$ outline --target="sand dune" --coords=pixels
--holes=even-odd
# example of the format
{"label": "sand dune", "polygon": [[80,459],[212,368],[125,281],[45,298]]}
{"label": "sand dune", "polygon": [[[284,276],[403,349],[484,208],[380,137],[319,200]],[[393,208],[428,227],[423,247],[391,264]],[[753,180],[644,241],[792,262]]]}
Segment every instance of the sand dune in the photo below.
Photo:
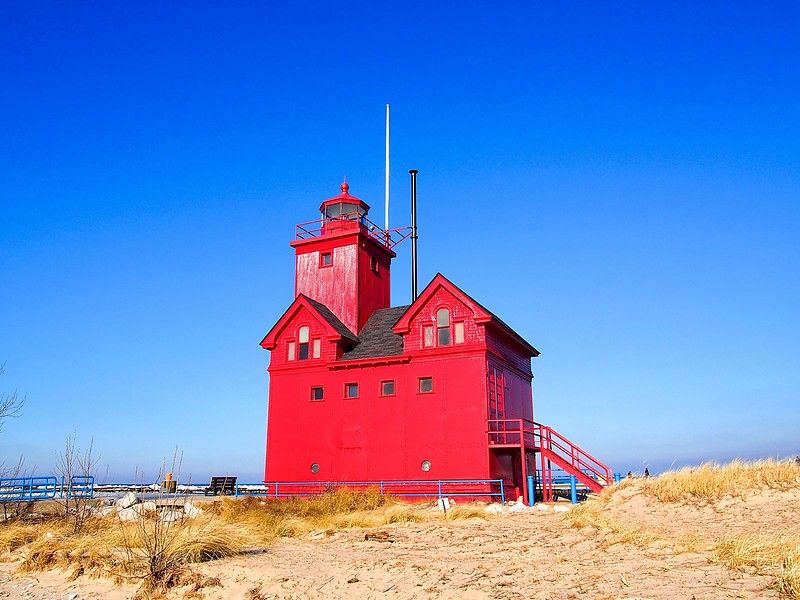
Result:
{"label": "sand dune", "polygon": [[[301,539],[282,539],[270,547],[254,548],[235,558],[210,562],[194,567],[207,576],[220,582],[193,592],[188,597],[215,599],[308,598],[661,598],[778,598],[774,572],[767,567],[757,574],[754,569],[732,570],[714,557],[714,544],[724,537],[744,533],[767,535],[787,531],[799,533],[800,491],[749,491],[745,497],[728,498],[712,503],[663,503],[645,494],[639,482],[613,493],[598,509],[602,517],[595,526],[577,527],[552,505],[476,519],[397,524],[374,529],[349,529],[313,532]],[[12,557],[0,565],[0,598],[106,598],[113,600],[133,597],[136,586],[115,587],[108,580],[80,578],[69,582],[65,573],[49,572],[26,575],[14,574],[18,561]],[[170,597],[182,598],[189,588],[171,591]],[[563,500],[555,505],[569,507]]]}

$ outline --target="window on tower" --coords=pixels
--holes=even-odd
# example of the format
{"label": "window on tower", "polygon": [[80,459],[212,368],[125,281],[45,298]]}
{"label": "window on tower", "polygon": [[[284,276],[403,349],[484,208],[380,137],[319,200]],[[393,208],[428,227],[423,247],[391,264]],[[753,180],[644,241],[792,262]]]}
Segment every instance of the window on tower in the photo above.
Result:
{"label": "window on tower", "polygon": [[299,330],[298,339],[299,345],[298,350],[298,360],[307,360],[309,357],[309,327],[305,326],[301,326]]}
{"label": "window on tower", "polygon": [[332,266],[332,252],[323,252],[320,256],[320,267],[328,267]]}
{"label": "window on tower", "polygon": [[449,345],[451,342],[450,319],[450,314],[448,308],[440,308],[437,312],[436,318],[437,326],[438,345]]}
{"label": "window on tower", "polygon": [[379,273],[379,263],[377,258],[373,256],[372,258],[371,256],[370,263],[371,269],[375,274]]}

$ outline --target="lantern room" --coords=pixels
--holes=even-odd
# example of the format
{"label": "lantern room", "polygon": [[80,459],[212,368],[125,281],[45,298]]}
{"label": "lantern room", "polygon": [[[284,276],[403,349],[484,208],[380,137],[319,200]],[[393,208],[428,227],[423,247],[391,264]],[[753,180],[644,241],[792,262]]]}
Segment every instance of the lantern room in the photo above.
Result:
{"label": "lantern room", "polygon": [[340,187],[341,193],[321,203],[320,209],[323,226],[323,233],[344,230],[366,225],[369,207],[364,201],[349,194],[349,185],[345,180]]}

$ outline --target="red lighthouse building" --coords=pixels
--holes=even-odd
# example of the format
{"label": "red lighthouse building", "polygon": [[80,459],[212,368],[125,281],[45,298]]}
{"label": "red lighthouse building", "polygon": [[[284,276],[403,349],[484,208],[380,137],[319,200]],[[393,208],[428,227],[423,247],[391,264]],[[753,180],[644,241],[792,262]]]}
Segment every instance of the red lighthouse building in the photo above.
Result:
{"label": "red lighthouse building", "polygon": [[475,493],[489,488],[476,482],[502,481],[506,490],[528,499],[528,477],[538,472],[538,483],[547,498],[547,476],[554,465],[572,474],[595,491],[611,480],[610,470],[551,429],[533,421],[531,359],[540,353],[503,321],[439,273],[411,305],[390,307],[390,272],[397,235],[377,227],[368,220],[369,205],[351,195],[345,182],[339,195],[322,202],[320,220],[297,227],[296,239],[291,242],[296,258],[295,299],[260,344],[271,353],[265,482],[297,483],[302,482],[453,482],[475,482]]}

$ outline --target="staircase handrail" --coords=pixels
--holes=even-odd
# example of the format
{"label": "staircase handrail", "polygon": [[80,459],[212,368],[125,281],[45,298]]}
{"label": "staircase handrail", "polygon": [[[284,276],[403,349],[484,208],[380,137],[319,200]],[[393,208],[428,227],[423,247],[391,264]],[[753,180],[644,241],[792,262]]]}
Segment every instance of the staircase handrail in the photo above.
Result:
{"label": "staircase handrail", "polygon": [[585,472],[589,470],[596,479],[604,478],[603,486],[612,482],[612,474],[610,468],[599,460],[573,443],[549,426],[534,422],[534,436],[538,438],[538,447],[552,451],[556,449],[566,456],[561,456],[574,467]]}

